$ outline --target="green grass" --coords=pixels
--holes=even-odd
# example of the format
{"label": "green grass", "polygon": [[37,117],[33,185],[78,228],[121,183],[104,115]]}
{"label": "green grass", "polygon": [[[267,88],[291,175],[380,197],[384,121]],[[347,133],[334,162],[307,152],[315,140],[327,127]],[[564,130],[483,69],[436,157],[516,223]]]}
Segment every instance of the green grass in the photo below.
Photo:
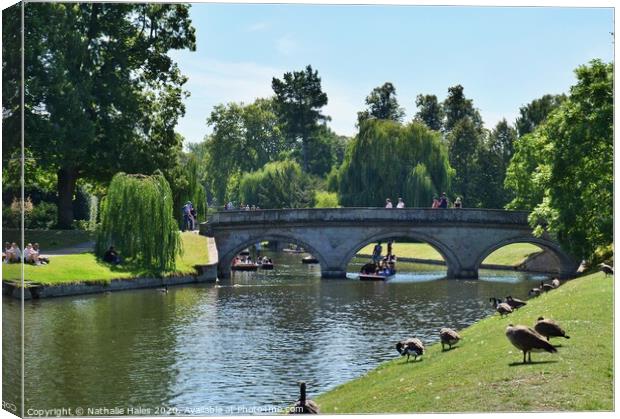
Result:
{"label": "green grass", "polygon": [[[526,243],[518,243],[505,246],[497,250],[487,257],[483,263],[490,264],[516,266],[522,262],[531,254],[541,252],[541,249],[534,245]],[[395,243],[393,246],[393,251],[398,257],[413,258],[432,260],[443,260],[442,256],[431,246],[425,243]],[[373,253],[374,243],[361,249],[358,253],[369,255]],[[384,254],[386,251],[386,244],[382,243]]]}
{"label": "green grass", "polygon": [[[25,264],[25,280],[47,284],[53,284],[83,282],[107,282],[113,279],[129,278],[152,275],[152,272],[130,266],[114,266],[98,261],[92,252],[72,255],[50,256],[51,263],[47,265],[34,266]],[[208,263],[209,259],[207,247],[207,237],[187,232],[181,234],[184,252],[177,260],[175,272],[165,272],[163,276],[190,274],[195,274],[195,265]],[[20,264],[2,264],[2,279],[20,280]]]}
{"label": "green grass", "polygon": [[[40,246],[44,253],[49,250],[64,248],[91,241],[95,239],[93,232],[81,230],[25,230],[25,243],[39,243]],[[19,229],[3,229],[2,232],[3,241],[20,243],[21,239],[21,234]]]}
{"label": "green grass", "polygon": [[[503,319],[495,314],[460,332],[463,339],[453,350],[442,352],[440,343],[427,347],[427,353],[416,362],[404,363],[405,357],[384,363],[364,376],[336,388],[316,398],[322,413],[492,412],[505,411],[552,411],[613,410],[613,279],[597,273],[565,283],[560,288],[529,301],[527,306]],[[523,354],[512,346],[505,336],[505,328],[510,323],[532,326],[540,315],[555,319],[565,328],[571,339],[552,339],[552,343],[562,345],[556,354],[532,353],[533,364],[521,364]]]}

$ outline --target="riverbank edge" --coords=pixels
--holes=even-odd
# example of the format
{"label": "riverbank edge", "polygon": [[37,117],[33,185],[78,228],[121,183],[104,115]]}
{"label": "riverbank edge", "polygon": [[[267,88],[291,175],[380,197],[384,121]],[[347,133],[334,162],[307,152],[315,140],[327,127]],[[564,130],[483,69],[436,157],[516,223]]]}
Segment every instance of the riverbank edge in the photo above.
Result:
{"label": "riverbank edge", "polygon": [[[344,391],[350,395],[351,399],[356,399],[354,387],[358,384],[364,381],[364,388],[373,388],[373,383],[369,384],[368,380],[376,380],[380,382],[387,379],[387,377],[380,375],[399,362],[400,357],[395,357],[395,360],[384,361],[363,375],[352,379],[329,390],[317,395],[315,399],[320,405],[325,402],[325,397],[329,398]],[[376,411],[371,409],[367,410],[352,411],[336,408],[335,411],[328,409],[333,406],[328,405],[322,413],[343,415],[350,414],[411,414],[446,413],[450,414],[459,413],[498,413],[502,412],[515,413],[539,412],[539,410],[496,410],[470,409],[445,411],[438,409],[425,409],[417,411],[411,411],[407,410],[399,411]],[[575,288],[587,287],[591,280],[607,280],[607,276],[595,271],[587,271],[567,281],[570,285],[571,293],[575,293]],[[465,335],[465,339],[469,345],[477,343],[482,345],[484,341],[475,342],[475,338],[470,335],[470,331],[479,329],[481,324],[489,322],[496,318],[501,319],[496,312],[483,318],[467,327],[458,331],[461,336]],[[438,338],[425,347],[425,353],[424,357],[431,357],[436,353],[443,354],[445,353],[441,347],[441,343]],[[548,298],[566,299],[566,294],[557,292],[544,293],[540,297],[529,300],[536,301],[540,300],[549,302]],[[450,392],[450,397],[459,400],[459,394],[451,389],[445,391]],[[515,313],[518,315],[531,311],[532,307],[526,307]],[[612,287],[610,293],[611,304],[613,305],[614,293],[612,281]],[[514,363],[508,365],[521,365],[518,355]],[[611,409],[607,408],[594,411],[613,411],[613,400]],[[550,361],[539,361],[529,365],[543,364]],[[482,378],[478,377],[474,382],[478,382],[479,387],[482,383]],[[456,347],[463,346],[464,342],[459,342]],[[521,351],[513,350],[516,354],[520,355]],[[517,324],[519,322],[513,320],[508,322]],[[613,329],[613,315],[611,321],[611,326]],[[435,399],[439,400],[441,396],[436,396]],[[506,344],[512,351],[514,348]],[[581,409],[565,411],[580,411]],[[377,401],[376,395],[372,400]],[[555,347],[562,347],[561,343]],[[402,385],[402,378],[398,385]],[[370,400],[366,394],[366,400]],[[613,275],[610,280],[614,281]],[[398,390],[395,385],[394,391]],[[612,389],[613,387],[613,376],[612,379]],[[418,375],[417,379],[422,379]],[[341,403],[344,401],[339,399]],[[333,404],[333,400],[329,401]],[[532,318],[536,316],[531,315]],[[499,338],[501,340],[503,336]]]}
{"label": "riverbank edge", "polygon": [[[208,238],[208,247],[209,263],[195,266],[196,274],[175,275],[163,277],[140,277],[113,279],[108,281],[96,280],[81,281],[77,280],[75,282],[59,284],[41,284],[24,280],[24,300],[71,296],[130,290],[162,287],[166,285],[171,286],[204,283],[212,283],[217,281],[217,266],[219,258],[214,239]],[[2,279],[2,294],[13,299],[22,299],[22,282]]]}
{"label": "riverbank edge", "polygon": [[[557,274],[557,271],[527,268],[529,257],[526,260],[516,265],[485,264],[484,263],[480,265],[480,269],[504,270],[511,271],[516,271],[533,273],[544,274]],[[398,257],[398,261],[433,265],[446,266],[445,260],[427,259],[404,257]],[[368,254],[358,253],[355,257],[366,258],[372,258],[372,255]]]}

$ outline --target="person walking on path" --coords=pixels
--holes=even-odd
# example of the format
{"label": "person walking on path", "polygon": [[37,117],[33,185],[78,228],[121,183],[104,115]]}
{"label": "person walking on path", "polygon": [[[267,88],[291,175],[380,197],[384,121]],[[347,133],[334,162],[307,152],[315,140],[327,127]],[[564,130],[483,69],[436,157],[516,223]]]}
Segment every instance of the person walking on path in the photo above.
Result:
{"label": "person walking on path", "polygon": [[184,206],[182,210],[183,212],[183,226],[182,231],[190,230],[191,232],[193,229],[192,204],[191,201],[188,201]]}

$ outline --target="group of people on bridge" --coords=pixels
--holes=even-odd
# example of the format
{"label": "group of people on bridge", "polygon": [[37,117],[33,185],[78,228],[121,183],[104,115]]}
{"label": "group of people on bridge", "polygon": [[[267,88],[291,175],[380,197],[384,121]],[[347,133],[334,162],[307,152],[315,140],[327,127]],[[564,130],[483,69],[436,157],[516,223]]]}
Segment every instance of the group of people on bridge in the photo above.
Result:
{"label": "group of people on bridge", "polygon": [[[440,197],[434,196],[433,199],[431,208],[450,208],[450,203],[447,196],[445,192],[443,192]],[[454,202],[451,208],[462,208],[462,201],[460,197],[457,197]],[[405,208],[405,204],[403,198],[399,198],[395,208]],[[394,208],[394,206],[391,199],[387,197],[386,201],[385,208]]]}

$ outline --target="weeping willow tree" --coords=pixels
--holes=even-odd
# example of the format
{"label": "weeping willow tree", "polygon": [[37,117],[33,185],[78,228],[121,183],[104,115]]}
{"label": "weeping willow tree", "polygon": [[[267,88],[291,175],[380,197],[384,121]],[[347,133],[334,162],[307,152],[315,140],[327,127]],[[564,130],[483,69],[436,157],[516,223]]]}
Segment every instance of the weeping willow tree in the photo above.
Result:
{"label": "weeping willow tree", "polygon": [[250,205],[258,205],[261,209],[274,208],[295,208],[312,207],[314,198],[314,192],[309,177],[301,169],[300,165],[293,161],[288,160],[268,163],[257,171],[246,173],[241,177],[239,188],[240,200]]}
{"label": "weeping willow tree", "polygon": [[338,184],[340,203],[345,206],[383,206],[387,197],[396,198],[401,196],[409,207],[425,207],[430,205],[433,194],[449,191],[453,170],[449,164],[447,149],[441,140],[440,134],[417,122],[404,125],[394,121],[382,120],[367,120],[361,124],[359,133],[350,146],[338,174]]}
{"label": "weeping willow tree", "polygon": [[117,173],[113,178],[108,189],[108,195],[102,200],[101,217],[101,227],[97,236],[96,253],[101,256],[113,244],[122,257],[141,267],[158,271],[174,270],[176,256],[182,251],[177,222],[173,216],[173,200],[170,186],[163,175],[157,174],[151,176]]}
{"label": "weeping willow tree", "polygon": [[190,154],[185,156],[180,164],[172,175],[171,184],[171,188],[173,192],[174,214],[180,228],[183,224],[183,214],[182,207],[187,201],[191,201],[194,208],[197,212],[197,217],[198,221],[205,220],[207,211],[206,196],[205,188],[201,182],[204,170],[195,155]]}

